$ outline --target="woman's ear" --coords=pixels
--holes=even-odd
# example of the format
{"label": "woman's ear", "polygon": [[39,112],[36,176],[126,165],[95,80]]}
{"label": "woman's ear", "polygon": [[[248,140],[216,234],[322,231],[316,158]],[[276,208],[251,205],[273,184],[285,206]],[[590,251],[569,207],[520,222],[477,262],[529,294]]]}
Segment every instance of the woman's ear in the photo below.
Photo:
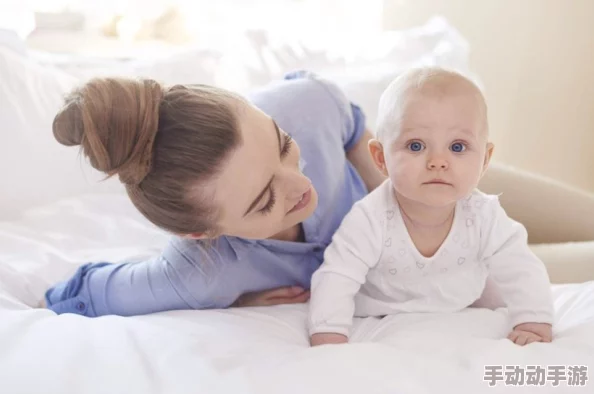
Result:
{"label": "woman's ear", "polygon": [[368,148],[374,163],[378,169],[383,175],[387,177],[388,175],[385,159],[383,147],[380,141],[375,139],[371,139],[368,144]]}
{"label": "woman's ear", "polygon": [[209,231],[205,231],[207,232],[197,232],[186,234],[179,234],[177,235],[183,238],[197,240],[211,240],[219,236],[219,234],[214,234],[216,233]]}
{"label": "woman's ear", "polygon": [[204,233],[189,233],[191,234],[187,234],[181,235],[181,237],[189,239],[198,240],[202,240],[210,238]]}

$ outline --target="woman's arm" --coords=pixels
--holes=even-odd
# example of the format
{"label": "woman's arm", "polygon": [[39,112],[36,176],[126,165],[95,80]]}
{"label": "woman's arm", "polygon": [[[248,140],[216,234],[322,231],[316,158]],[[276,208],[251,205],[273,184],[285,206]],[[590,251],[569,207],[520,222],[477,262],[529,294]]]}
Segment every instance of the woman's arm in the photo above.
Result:
{"label": "woman's arm", "polygon": [[104,263],[86,264],[80,267],[69,280],[59,283],[47,291],[45,300],[47,307],[57,313],[74,313],[90,317],[109,315],[131,316],[171,310],[220,308],[229,306],[241,293],[242,289],[221,285],[220,270],[224,268],[224,262],[220,261],[217,253],[208,253],[197,242],[187,242],[175,236],[165,248],[161,256],[148,261],[116,264]]}
{"label": "woman's arm", "polygon": [[[187,264],[171,264],[162,258],[135,263],[112,264],[108,263],[86,264],[80,267],[70,280],[59,283],[46,292],[46,306],[58,314],[73,313],[91,317],[107,315],[134,316],[168,310],[191,309],[200,309],[212,307],[204,303],[204,299],[208,299],[209,288],[202,275],[194,270]],[[186,282],[187,278],[192,278],[191,288]]]}
{"label": "woman's arm", "polygon": [[367,128],[359,140],[347,153],[347,158],[352,164],[362,178],[367,188],[370,192],[382,183],[383,183],[386,178],[377,168],[374,164],[368,149],[368,141],[374,137]]}

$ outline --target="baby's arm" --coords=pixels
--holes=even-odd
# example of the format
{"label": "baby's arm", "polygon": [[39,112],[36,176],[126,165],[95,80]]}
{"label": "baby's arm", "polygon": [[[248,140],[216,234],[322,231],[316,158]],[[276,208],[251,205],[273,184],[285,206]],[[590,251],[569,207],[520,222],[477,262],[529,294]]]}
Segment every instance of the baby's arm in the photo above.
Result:
{"label": "baby's arm", "polygon": [[482,257],[489,270],[489,275],[500,292],[501,296],[507,307],[513,331],[508,338],[521,345],[536,341],[551,341],[551,328],[554,318],[553,305],[549,279],[545,266],[533,253],[528,246],[527,239],[527,233],[524,226],[508,217],[498,201],[493,201],[490,221],[482,236],[484,240]]}
{"label": "baby's arm", "polygon": [[343,221],[325,252],[323,265],[313,274],[312,280],[310,306],[309,329],[312,346],[330,343],[346,343],[355,310],[354,298],[361,286],[365,282],[368,270],[377,264],[381,253],[382,235],[382,224],[375,214],[363,202],[356,204]]}

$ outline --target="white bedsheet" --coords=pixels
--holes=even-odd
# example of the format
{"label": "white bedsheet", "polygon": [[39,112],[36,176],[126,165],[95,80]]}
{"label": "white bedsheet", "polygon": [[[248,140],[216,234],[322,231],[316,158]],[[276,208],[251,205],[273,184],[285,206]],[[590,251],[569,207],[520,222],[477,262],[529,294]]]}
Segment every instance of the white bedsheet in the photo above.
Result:
{"label": "white bedsheet", "polygon": [[71,274],[79,264],[89,261],[138,259],[158,253],[168,237],[150,225],[133,210],[123,195],[79,197],[28,212],[19,221],[0,223],[0,394],[58,393],[62,394],[99,393],[396,393],[594,393],[594,381],[583,387],[570,387],[564,381],[557,387],[506,387],[502,381],[492,388],[483,379],[484,365],[586,365],[590,376],[594,373],[594,282],[554,287],[557,320],[554,343],[519,347],[502,338],[507,331],[505,310],[469,309],[457,314],[439,315],[408,314],[379,319],[357,319],[352,345],[308,348],[305,326],[306,305],[203,311],[177,311],[130,318],[111,316],[93,319],[72,315],[56,316],[52,311],[34,308],[50,284]]}

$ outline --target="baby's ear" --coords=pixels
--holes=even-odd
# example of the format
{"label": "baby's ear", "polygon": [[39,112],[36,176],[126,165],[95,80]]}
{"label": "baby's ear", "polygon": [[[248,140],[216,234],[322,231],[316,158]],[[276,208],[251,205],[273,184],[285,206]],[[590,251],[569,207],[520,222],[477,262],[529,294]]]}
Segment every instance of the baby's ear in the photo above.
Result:
{"label": "baby's ear", "polygon": [[488,168],[494,149],[494,144],[490,142],[488,142],[486,148],[485,156],[483,166],[483,174]]}
{"label": "baby's ear", "polygon": [[375,139],[370,139],[368,143],[368,148],[372,158],[376,166],[384,176],[388,176],[387,168],[385,160],[384,151],[381,142]]}

